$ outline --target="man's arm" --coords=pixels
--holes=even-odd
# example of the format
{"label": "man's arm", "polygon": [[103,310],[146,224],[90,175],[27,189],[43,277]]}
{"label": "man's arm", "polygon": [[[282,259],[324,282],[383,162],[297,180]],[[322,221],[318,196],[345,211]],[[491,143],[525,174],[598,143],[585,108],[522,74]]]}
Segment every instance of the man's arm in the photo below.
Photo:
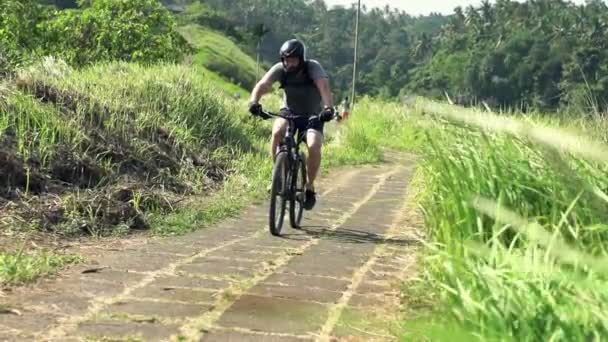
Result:
{"label": "man's arm", "polygon": [[317,61],[311,60],[309,63],[309,73],[320,93],[322,100],[324,106],[333,108],[334,104],[333,97],[330,90],[329,83],[329,78],[327,74],[321,65]]}
{"label": "man's arm", "polygon": [[332,94],[330,90],[328,78],[323,77],[315,80],[315,83],[321,95],[323,103],[325,107],[332,107],[333,109],[334,103]]}
{"label": "man's arm", "polygon": [[256,85],[252,91],[250,99],[250,103],[259,103],[262,96],[269,92],[272,88],[273,83],[277,80],[277,70],[276,66],[268,71]]}

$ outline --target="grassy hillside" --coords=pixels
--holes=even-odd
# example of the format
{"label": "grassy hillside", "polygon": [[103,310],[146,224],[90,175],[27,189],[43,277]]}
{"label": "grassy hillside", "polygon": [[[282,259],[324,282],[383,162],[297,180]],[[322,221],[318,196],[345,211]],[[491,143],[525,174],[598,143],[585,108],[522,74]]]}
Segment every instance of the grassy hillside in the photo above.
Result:
{"label": "grassy hillside", "polygon": [[[60,61],[50,58],[41,63],[18,72],[15,79],[4,81],[0,87],[0,137],[3,142],[0,152],[2,159],[0,189],[1,213],[0,230],[0,283],[12,284],[30,280],[79,260],[76,256],[51,254],[45,247],[55,240],[66,241],[89,237],[120,237],[136,231],[147,231],[152,234],[171,235],[198,229],[227,216],[233,215],[253,201],[266,199],[266,187],[270,178],[271,162],[267,151],[271,122],[253,119],[246,111],[246,98],[238,101],[216,90],[228,82],[217,83],[205,69],[195,66],[163,65],[147,66],[125,63],[104,63],[77,70]],[[325,166],[378,160],[378,153],[368,156],[369,147],[356,143],[343,144],[342,136],[352,143],[354,135],[343,134],[335,127],[328,127],[328,146]],[[267,108],[276,111],[280,98],[277,94],[270,94],[263,101]]]}
{"label": "grassy hillside", "polygon": [[[179,234],[196,229],[236,212],[264,194],[271,167],[266,145],[270,132],[270,123],[253,119],[246,111],[246,100],[255,80],[255,61],[223,34],[181,18],[180,33],[192,43],[194,55],[187,57],[181,65],[146,63],[103,62],[76,69],[56,58],[47,58],[27,67],[13,70],[14,77],[0,82],[0,136],[2,140],[0,174],[0,235],[0,283],[29,280],[75,261],[77,257],[56,255],[44,249],[57,237],[62,241],[84,237],[124,236],[136,230],[164,235]],[[278,97],[270,94],[264,101],[271,109],[277,106]],[[23,39],[43,39],[22,34]]]}
{"label": "grassy hillside", "polygon": [[[243,132],[242,122],[228,117],[229,105],[220,97],[214,94],[206,80],[186,68],[175,66],[160,66],[148,68],[130,64],[113,63],[105,65],[98,65],[78,71],[52,64],[22,72],[16,80],[14,92],[7,98],[3,132],[7,140],[12,135],[12,141],[4,146],[14,146],[14,155],[23,159],[30,173],[29,187],[22,187],[23,191],[37,193],[55,190],[43,180],[49,174],[62,181],[60,188],[73,187],[84,189],[124,182],[136,182],[153,188],[181,194],[203,191],[214,183],[221,180],[229,155],[221,156],[216,153],[220,147],[230,145],[235,150],[251,148],[251,140]],[[9,193],[20,188],[8,186],[5,190]]]}
{"label": "grassy hillside", "polygon": [[[180,27],[178,30],[197,51],[193,61],[197,65],[203,66],[208,69],[220,75],[229,82],[249,90],[253,88],[256,78],[256,60],[246,54],[229,38],[221,33],[212,30],[196,24],[190,24]],[[263,73],[265,66],[261,64],[260,73]]]}
{"label": "grassy hillside", "polygon": [[[4,82],[0,88],[0,136],[2,140],[0,196],[3,205],[1,233],[6,237],[39,236],[43,232],[67,238],[83,235],[105,236],[152,228],[155,232],[166,233],[195,229],[204,214],[165,230],[163,218],[170,212],[178,212],[184,197],[218,196],[230,177],[236,173],[255,178],[254,172],[264,173],[266,160],[256,157],[261,138],[269,135],[269,128],[262,123],[251,120],[239,104],[217,93],[215,83],[197,68],[171,65],[146,67],[124,63],[101,64],[80,70],[75,70],[58,61],[50,59],[37,66],[20,72],[15,80]],[[4,253],[15,253],[22,246],[7,238],[0,245]],[[240,187],[234,195],[252,192],[256,185],[262,190],[260,179]],[[246,159],[258,167],[245,171],[241,163]],[[224,207],[237,206],[226,201]],[[213,220],[224,214],[215,213]]]}

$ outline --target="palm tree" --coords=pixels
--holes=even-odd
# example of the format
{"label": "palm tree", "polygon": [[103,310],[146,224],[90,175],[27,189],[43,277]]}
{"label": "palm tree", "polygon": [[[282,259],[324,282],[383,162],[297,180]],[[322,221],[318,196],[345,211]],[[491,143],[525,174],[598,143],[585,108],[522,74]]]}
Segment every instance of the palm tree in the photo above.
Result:
{"label": "palm tree", "polygon": [[266,27],[264,23],[262,23],[255,26],[252,33],[256,39],[257,43],[256,54],[256,83],[258,82],[259,78],[259,67],[260,55],[260,51],[262,40],[265,35],[270,32],[270,29]]}

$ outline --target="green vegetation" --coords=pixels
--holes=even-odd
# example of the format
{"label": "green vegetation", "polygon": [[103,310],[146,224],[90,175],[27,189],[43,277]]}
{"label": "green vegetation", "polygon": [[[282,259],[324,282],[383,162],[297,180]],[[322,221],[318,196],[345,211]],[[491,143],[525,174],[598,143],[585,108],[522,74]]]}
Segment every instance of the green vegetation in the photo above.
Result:
{"label": "green vegetation", "polygon": [[[220,76],[233,63],[240,65],[239,74],[250,80],[254,77],[255,63],[228,39],[203,27],[184,26],[186,38],[194,38],[199,53],[194,65],[176,65],[183,55],[192,52],[176,29],[176,19],[156,1],[104,1],[80,4],[79,8],[62,3],[60,10],[32,1],[25,3],[14,1],[2,2],[0,20],[1,72],[12,76],[0,82],[0,137],[2,141],[0,175],[0,201],[13,203],[3,207],[2,237],[18,240],[34,230],[63,237],[124,235],[134,230],[148,229],[152,234],[182,234],[230,215],[263,194],[270,162],[265,147],[270,131],[269,124],[252,119],[245,111],[246,106],[217,91],[245,96],[247,91]],[[1,273],[8,285],[30,280],[63,266],[62,256],[50,253],[20,252],[8,241],[0,251],[5,265]],[[216,68],[219,74],[204,67]]]}
{"label": "green vegetation", "polygon": [[147,63],[158,61],[180,61],[184,53],[189,50],[183,37],[177,33],[175,20],[165,8],[156,0],[134,0],[126,1],[104,0],[92,1],[90,7],[85,7],[80,10],[70,10],[54,11],[52,19],[44,23],[44,35],[41,40],[45,53],[62,58],[74,65],[85,65],[112,60],[117,60]]}
{"label": "green vegetation", "polygon": [[249,99],[250,93],[241,87],[230,82],[225,79],[219,74],[215,72],[198,65],[194,69],[198,73],[217,88],[223,91],[224,95],[233,97],[237,97],[241,99]]}
{"label": "green vegetation", "polygon": [[[218,65],[238,65],[239,74],[248,78],[254,77],[254,62],[228,39],[210,30],[194,25],[184,25],[183,32],[198,51],[194,65],[169,65],[161,55],[155,55],[155,61],[137,59],[134,55],[114,54],[121,40],[116,37],[92,50],[81,44],[68,47],[57,57],[12,58],[10,68],[11,78],[2,81],[0,89],[0,137],[3,143],[0,152],[2,159],[0,189],[1,199],[15,204],[4,207],[8,218],[2,221],[2,236],[25,236],[33,229],[64,237],[125,235],[134,230],[148,229],[152,234],[169,235],[182,234],[234,214],[252,201],[264,199],[271,166],[267,151],[271,123],[253,119],[246,113],[244,101],[236,101],[216,90],[221,89],[230,94],[239,93],[245,98],[247,92],[206,67],[222,72]],[[149,6],[162,17],[167,14],[151,2],[100,4],[93,7],[55,12],[46,7],[35,7],[45,14],[43,25],[52,25],[56,28],[67,27],[69,20],[90,20],[101,25],[106,20],[124,19],[125,26],[135,8],[145,12]],[[61,256],[52,254],[19,253],[7,243],[0,253],[6,260],[6,282],[11,284],[32,280],[62,266]],[[152,39],[163,38],[173,18],[166,22],[148,23]],[[49,37],[39,33],[28,35],[24,28],[2,37],[20,37],[27,41],[38,42]],[[31,15],[16,5],[12,16],[6,15],[12,25]],[[270,95],[265,102],[268,108],[277,109],[279,97]],[[30,49],[40,56],[53,51],[38,43],[40,50]],[[139,41],[123,47],[138,50]],[[143,27],[135,20],[132,34]],[[70,54],[82,47],[83,54]],[[114,16],[104,16],[110,8]],[[173,53],[166,49],[165,57]]]}
{"label": "green vegetation", "polygon": [[[582,5],[576,5],[571,2],[547,0],[521,2],[508,0],[500,0],[493,3],[485,1],[479,6],[455,7],[453,13],[447,16],[435,15],[415,17],[388,7],[381,9],[363,7],[360,25],[359,81],[357,85],[357,93],[388,98],[404,97],[413,94],[444,99],[446,93],[460,104],[474,105],[483,101],[495,108],[513,107],[528,110],[583,109],[583,113],[591,111],[601,111],[606,108],[608,79],[606,45],[608,33],[605,23],[608,13],[608,6],[602,1],[589,1]],[[241,32],[248,32],[255,37],[261,24],[269,31],[262,36],[262,57],[268,61],[275,61],[278,47],[285,40],[295,36],[304,40],[309,48],[310,56],[321,61],[332,76],[332,83],[340,99],[345,95],[351,84],[354,40],[352,34],[354,29],[355,7],[340,7],[329,9],[318,2],[299,0],[290,1],[288,5],[272,1],[206,0],[207,7],[221,15]],[[257,38],[242,37],[242,46],[251,52],[255,51]]]}
{"label": "green vegetation", "polygon": [[[242,51],[237,45],[224,35],[219,33],[195,24],[191,24],[179,28],[179,32],[187,39],[189,43],[197,49],[197,53],[194,59],[194,63],[205,67],[216,72],[231,83],[236,84],[246,89],[252,89],[256,79],[256,61]],[[261,69],[261,74],[266,71]]]}
{"label": "green vegetation", "polygon": [[[425,219],[426,247],[422,260],[420,281],[409,285],[404,294],[410,317],[404,324],[404,340],[419,338],[454,341],[485,340],[596,340],[607,333],[605,323],[608,312],[606,305],[606,209],[608,205],[606,167],[605,123],[602,119],[590,120],[549,119],[543,115],[496,115],[418,99],[407,106],[364,100],[353,118],[366,127],[363,131],[369,143],[417,153],[421,159],[417,176],[424,189],[418,198]],[[393,127],[389,134],[379,134],[381,127]]]}
{"label": "green vegetation", "polygon": [[607,32],[602,23],[608,14],[608,8],[602,1],[591,1],[583,5],[575,5],[570,2],[538,1],[522,3],[502,0],[493,5],[486,1],[478,8],[469,7],[464,10],[458,6],[433,43],[428,45],[425,50],[428,62],[419,68],[413,80],[407,87],[413,92],[425,89],[442,97],[445,90],[464,104],[476,100],[485,100],[494,106],[547,109],[564,108],[582,108],[586,111],[603,110],[606,102],[606,78],[604,45]]}
{"label": "green vegetation", "polygon": [[[18,72],[15,80],[4,85],[0,105],[0,133],[3,140],[0,190],[3,198],[12,200],[17,205],[9,206],[11,216],[21,220],[4,220],[2,229],[6,234],[19,236],[34,228],[68,237],[83,234],[97,236],[128,233],[132,229],[152,228],[152,232],[160,234],[182,233],[231,214],[247,203],[248,197],[239,197],[263,188],[264,168],[255,166],[270,162],[260,157],[259,141],[269,135],[268,124],[254,121],[239,107],[216,92],[215,87],[197,68],[171,65],[145,66],[123,63],[98,64],[78,71],[58,61],[48,59],[41,64]],[[13,263],[11,267],[28,267],[34,269],[41,265],[58,265],[40,259],[40,263]],[[172,228],[175,220],[184,221],[180,229]],[[196,220],[188,219],[184,212],[194,213]],[[196,201],[210,195],[209,201]],[[186,207],[191,202],[204,203]],[[39,274],[47,272],[41,266]]]}
{"label": "green vegetation", "polygon": [[[30,250],[29,245],[16,252],[18,241],[35,229],[65,236],[88,234],[97,236],[147,227],[146,213],[152,210],[162,211],[171,206],[171,199],[190,189],[198,190],[217,181],[203,182],[214,168],[223,164],[220,157],[211,163],[198,159],[210,155],[211,148],[193,148],[193,138],[222,139],[200,128],[192,135],[190,127],[184,128],[184,117],[170,116],[169,111],[161,109],[164,104],[145,98],[148,94],[169,95],[161,79],[148,81],[160,67],[148,70],[148,76],[137,80],[133,73],[145,69],[141,66],[119,64],[104,65],[103,62],[119,60],[144,64],[178,61],[190,50],[185,41],[175,30],[175,19],[158,2],[153,0],[80,2],[79,9],[73,1],[54,1],[61,8],[77,8],[63,11],[34,0],[0,2],[0,160],[0,200],[3,206],[1,232],[3,243],[0,252],[0,281],[5,285],[32,281],[77,259],[42,251],[44,246]],[[213,116],[220,100],[212,99],[203,104],[189,103],[197,109],[197,118],[205,118],[205,110]],[[204,163],[207,168],[187,169],[184,159]],[[79,70],[73,68],[96,64],[91,69]],[[122,77],[131,78],[131,83],[122,81]],[[146,103],[138,108],[137,99]],[[152,117],[162,111],[164,116]]]}
{"label": "green vegetation", "polygon": [[[9,163],[3,166],[7,181],[3,190],[7,196],[18,196],[17,190],[38,195],[49,191],[49,187],[57,187],[54,192],[70,189],[70,194],[64,197],[63,210],[53,215],[54,224],[71,222],[85,230],[100,229],[100,222],[114,225],[123,222],[134,228],[146,227],[144,212],[150,210],[169,210],[176,196],[203,194],[215,189],[230,173],[236,156],[250,151],[263,131],[257,128],[260,124],[244,118],[245,113],[214,92],[213,86],[194,69],[177,66],[146,67],[122,63],[100,64],[78,71],[48,60],[45,64],[20,72],[2,107],[2,132],[6,141],[5,150]],[[89,190],[103,189],[105,194],[89,200]],[[46,226],[48,217],[40,217],[41,225]],[[25,94],[33,94],[43,102],[36,101]],[[81,214],[72,218],[72,211]]]}
{"label": "green vegetation", "polygon": [[[424,189],[418,199],[424,215],[427,237],[421,277],[424,290],[409,288],[405,295],[419,312],[404,324],[404,340],[418,335],[437,339],[598,340],[607,334],[606,249],[608,182],[606,175],[606,122],[600,115],[606,104],[606,5],[596,0],[581,6],[546,0],[524,3],[501,0],[494,5],[484,2],[480,8],[456,9],[454,15],[415,18],[389,9],[364,10],[362,20],[359,94],[374,96],[361,98],[350,120],[329,128],[323,168],[381,161],[383,148],[416,152],[421,157],[417,178]],[[234,214],[253,201],[264,200],[271,167],[267,151],[270,123],[250,118],[244,102],[256,75],[253,53],[259,37],[265,63],[274,63],[279,44],[294,35],[306,40],[312,58],[319,59],[330,73],[337,100],[348,90],[351,75],[353,8],[329,9],[300,0],[283,5],[276,2],[206,1],[204,6],[195,4],[177,18],[153,0],[81,2],[77,9],[68,1],[61,1],[63,10],[34,1],[8,1],[0,3],[0,75],[7,76],[0,83],[0,199],[7,214],[0,228],[3,236],[24,236],[34,229],[63,237],[121,235],[140,228],[159,235],[181,234]],[[74,257],[9,249],[0,250],[0,279],[4,285],[25,282],[77,261]],[[483,100],[495,108],[506,108],[498,115],[418,99],[409,101],[411,93],[443,98],[446,93],[457,103],[469,104]],[[276,110],[279,96],[271,96],[264,106]],[[239,102],[218,91],[242,95]],[[561,109],[551,114],[541,114],[540,110]],[[526,115],[512,113],[521,106]],[[390,102],[398,97],[407,104]]]}
{"label": "green vegetation", "polygon": [[[429,274],[429,280],[439,288],[455,317],[466,327],[486,336],[510,337],[516,340],[590,340],[606,334],[605,278],[606,206],[606,160],[601,153],[606,145],[582,137],[594,134],[594,129],[581,130],[576,137],[564,130],[553,128],[541,117],[524,120],[516,118],[503,119],[429,104],[427,110],[467,126],[461,127],[449,125],[429,131],[424,150],[424,176],[427,181],[425,205],[430,236],[439,246],[435,253],[442,261],[433,262],[436,272]],[[593,121],[588,126],[604,126],[603,121]]]}
{"label": "green vegetation", "polygon": [[[495,108],[513,107],[526,110],[583,109],[582,113],[603,111],[606,101],[605,39],[608,32],[603,24],[608,14],[608,8],[602,1],[591,1],[583,5],[547,0],[528,2],[501,0],[493,4],[486,1],[478,7],[455,7],[454,14],[414,17],[390,8],[363,8],[361,20],[358,94],[395,99],[413,94],[441,98],[447,93],[455,102],[466,104],[486,103]],[[304,40],[308,47],[310,56],[320,61],[332,76],[332,84],[338,100],[347,94],[352,76],[354,8],[327,8],[323,3],[294,0],[288,4],[270,1],[245,2],[232,0],[178,1],[186,10],[175,17],[156,0],[120,1],[97,1],[91,6],[86,2],[74,9],[73,1],[52,1],[60,10],[29,0],[24,3],[12,0],[2,3],[0,18],[0,73],[48,53],[62,57],[75,64],[84,64],[117,59],[128,61],[180,61],[184,55],[195,53],[197,63],[249,89],[255,79],[253,58],[259,41],[262,60],[267,66],[277,61],[277,50],[282,42],[295,36]],[[197,48],[192,49],[176,31],[177,22],[181,31]],[[171,0],[163,5],[176,5]],[[145,12],[149,16],[136,16]]]}
{"label": "green vegetation", "polygon": [[5,254],[0,253],[0,287],[28,282],[36,279],[41,276],[50,274],[67,265],[75,263],[79,261],[79,257],[68,255],[58,255],[46,252],[38,252],[34,254],[11,253]]}
{"label": "green vegetation", "polygon": [[[278,60],[278,49],[285,40],[296,37],[303,39],[308,49],[310,57],[321,62],[331,76],[331,83],[337,101],[346,95],[351,83],[352,76],[354,15],[354,9],[341,7],[329,10],[324,3],[300,0],[290,1],[289,4],[272,1],[205,0],[206,9],[220,15],[231,24],[229,29],[216,28],[229,35],[237,37],[241,47],[253,55],[256,51],[259,37],[262,60],[272,63]],[[365,9],[361,17],[361,26],[359,64],[360,75],[357,90],[358,94],[379,95],[389,97],[398,95],[410,78],[409,70],[415,66],[412,52],[422,36],[438,32],[442,23],[446,22],[446,18],[438,16],[415,18],[394,9]]]}
{"label": "green vegetation", "polygon": [[51,7],[42,5],[36,0],[15,1],[9,0],[0,4],[0,74],[9,71],[17,66],[33,62],[43,56],[50,55],[64,59],[73,66],[80,66],[113,60],[149,63],[160,61],[174,62],[179,60],[190,50],[184,38],[175,31],[176,23],[174,17],[156,0],[113,1],[105,0],[91,2],[81,1],[81,7],[77,9],[56,10]]}

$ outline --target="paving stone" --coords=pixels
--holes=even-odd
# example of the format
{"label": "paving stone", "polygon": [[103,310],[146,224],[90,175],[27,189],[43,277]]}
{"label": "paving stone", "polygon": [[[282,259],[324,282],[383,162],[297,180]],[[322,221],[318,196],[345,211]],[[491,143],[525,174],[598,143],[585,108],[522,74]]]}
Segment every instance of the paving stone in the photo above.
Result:
{"label": "paving stone", "polygon": [[273,247],[267,246],[262,248],[249,240],[249,241],[236,244],[232,245],[226,247],[212,252],[206,255],[213,257],[216,256],[229,258],[233,255],[239,255],[243,253],[256,253],[270,255],[279,255],[283,254],[285,247]]}
{"label": "paving stone", "polygon": [[18,332],[6,330],[3,330],[1,326],[0,329],[0,341],[3,342],[10,342],[27,341],[31,341],[35,340],[35,336],[31,333],[27,332]]}
{"label": "paving stone", "polygon": [[372,311],[368,308],[357,308],[347,307],[342,313],[331,334],[335,339],[332,341],[394,341],[400,339],[395,335],[402,332],[401,322],[391,320],[387,320],[384,314],[378,314]]}
{"label": "paving stone", "polygon": [[[350,259],[344,256],[332,255],[327,255],[321,256],[308,252],[289,261],[287,265],[280,269],[280,273],[291,273],[311,275],[329,276],[339,278],[350,278],[358,267],[359,267],[363,264],[364,260],[354,258]],[[327,265],[332,265],[331,267],[327,267]]]}
{"label": "paving stone", "polygon": [[203,342],[284,342],[300,342],[309,341],[313,339],[302,338],[287,336],[277,336],[257,334],[248,334],[237,332],[233,332],[223,331],[221,332],[211,332],[203,336],[200,341]]}
{"label": "paving stone", "polygon": [[121,270],[106,268],[89,267],[84,270],[86,273],[80,272],[79,280],[86,281],[93,280],[110,282],[129,286],[137,283],[143,279],[146,275],[144,274],[131,272],[127,270]]}
{"label": "paving stone", "polygon": [[77,294],[71,293],[63,293],[59,292],[54,294],[44,293],[37,293],[26,296],[19,305],[24,308],[37,312],[45,312],[64,316],[71,315],[80,315],[84,313],[88,310],[90,304],[89,299],[91,298],[81,297]]}
{"label": "paving stone", "polygon": [[256,267],[256,264],[260,262],[256,260],[246,259],[241,259],[235,260],[237,256],[233,255],[232,256],[222,257],[202,257],[194,259],[190,264],[206,265],[228,265],[232,267],[249,268]]}
{"label": "paving stone", "polygon": [[27,334],[42,332],[46,330],[57,322],[60,316],[51,314],[20,310],[21,315],[11,314],[0,314],[0,326],[4,326],[8,328],[23,331]]}
{"label": "paving stone", "polygon": [[164,243],[158,243],[149,248],[159,253],[174,254],[178,256],[189,256],[194,255],[208,248],[214,246],[210,243],[202,243],[195,241],[188,241],[183,243],[175,242],[169,240]]}
{"label": "paving stone", "polygon": [[230,282],[226,280],[222,280],[206,279],[198,277],[188,276],[164,276],[158,278],[150,283],[149,286],[164,288],[167,287],[190,288],[197,289],[222,289],[230,286]]}
{"label": "paving stone", "polygon": [[192,289],[186,289],[170,287],[166,287],[146,286],[146,287],[138,289],[132,293],[132,297],[136,297],[142,299],[155,299],[167,301],[176,301],[192,303],[210,303],[215,301],[215,294],[218,292],[203,291]]}
{"label": "paving stone", "polygon": [[158,323],[143,323],[127,322],[112,320],[103,320],[99,321],[85,322],[78,325],[75,335],[86,337],[91,337],[100,339],[104,338],[121,339],[132,337],[137,337],[146,341],[167,341],[171,335],[179,333],[179,327],[176,325],[162,325]]}
{"label": "paving stone", "polygon": [[119,270],[128,270],[142,272],[158,271],[159,270],[165,268],[173,262],[183,257],[178,256],[160,255],[136,255],[133,253],[120,253],[118,254],[105,256],[100,262],[100,266],[107,266]]}
{"label": "paving stone", "polygon": [[207,311],[211,305],[193,304],[162,303],[149,301],[139,301],[127,300],[129,301],[119,302],[111,305],[106,309],[104,311],[109,314],[122,314],[138,315],[156,317],[179,318],[193,317],[201,315]]}
{"label": "paving stone", "polygon": [[86,297],[105,297],[118,295],[124,291],[126,285],[119,283],[113,283],[91,280],[83,280],[78,276],[74,276],[69,279],[65,279],[56,285],[52,290],[47,293],[51,296],[58,292],[69,293],[77,293],[81,296]]}
{"label": "paving stone", "polygon": [[385,305],[388,301],[392,301],[392,298],[387,297],[383,295],[367,295],[353,294],[349,300],[348,305],[354,307],[372,307],[381,306]]}
{"label": "paving stone", "polygon": [[292,299],[296,300],[313,301],[324,303],[334,303],[342,296],[342,292],[332,291],[320,289],[305,288],[300,286],[284,286],[268,284],[260,284],[247,291],[252,294],[271,297]]}
{"label": "paving stone", "polygon": [[218,325],[225,327],[237,327],[260,331],[289,333],[298,335],[316,331],[321,328],[327,317],[327,309],[325,305],[279,298],[269,298],[251,295],[244,295],[237,300],[220,318]]}
{"label": "paving stone", "polygon": [[202,260],[217,258],[222,258],[234,261],[235,263],[239,263],[241,267],[250,267],[254,264],[260,264],[264,262],[270,262],[275,260],[286,253],[282,250],[274,251],[274,253],[265,253],[261,251],[235,252],[226,255],[224,251],[219,251],[215,253],[212,253],[205,257],[200,258],[193,261],[193,263],[198,263]]}
{"label": "paving stone", "polygon": [[391,283],[397,281],[396,272],[392,272],[380,271],[377,269],[372,268],[372,269],[365,274],[365,278],[363,278],[367,281],[376,282],[387,282]]}
{"label": "paving stone", "polygon": [[225,262],[181,265],[177,270],[183,272],[194,275],[201,275],[218,276],[231,277],[235,276],[242,277],[252,277],[260,267],[241,268],[233,266],[232,262],[226,260]]}
{"label": "paving stone", "polygon": [[275,284],[293,286],[299,286],[313,288],[317,288],[340,292],[346,290],[351,281],[338,279],[305,275],[294,275],[281,273],[277,273],[267,277],[264,281],[264,283],[271,284]]}
{"label": "paving stone", "polygon": [[[274,248],[283,249],[292,248],[296,248],[303,245],[306,241],[283,239],[285,238],[279,238],[272,236],[269,233],[243,243],[242,245],[249,249],[264,250],[268,248]],[[283,227],[286,231],[291,228]],[[289,224],[287,221],[284,223]]]}
{"label": "paving stone", "polygon": [[382,294],[387,292],[391,292],[393,290],[390,285],[391,284],[386,283],[372,282],[363,280],[359,285],[356,290],[357,293],[362,294]]}

